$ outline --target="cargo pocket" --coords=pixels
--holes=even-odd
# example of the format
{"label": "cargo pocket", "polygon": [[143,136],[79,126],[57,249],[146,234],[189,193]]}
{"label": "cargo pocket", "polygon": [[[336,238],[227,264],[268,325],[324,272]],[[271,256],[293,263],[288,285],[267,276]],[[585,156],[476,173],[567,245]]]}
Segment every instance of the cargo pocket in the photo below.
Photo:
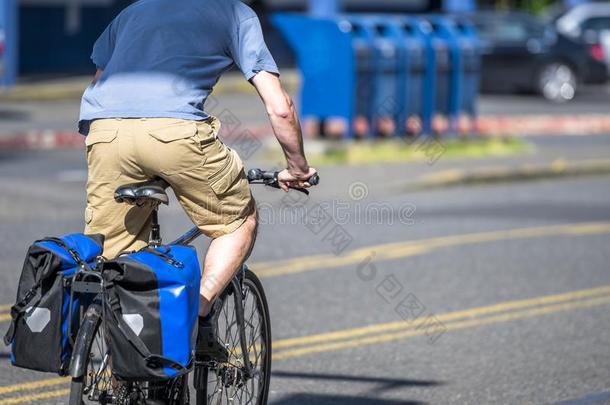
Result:
{"label": "cargo pocket", "polygon": [[116,138],[119,130],[113,129],[109,129],[107,130],[98,130],[92,131],[86,136],[85,143],[87,148],[91,147],[96,144],[101,143],[109,143],[113,142]]}
{"label": "cargo pocket", "polygon": [[244,171],[244,167],[240,158],[236,152],[228,149],[226,161],[222,169],[209,177],[209,184],[214,193],[218,198],[222,207],[222,212],[226,219],[230,219],[243,214],[249,205],[252,197],[251,196],[249,185]]}
{"label": "cargo pocket", "polygon": [[216,195],[221,196],[226,192],[239,176],[243,168],[241,162],[235,152],[227,148],[227,155],[220,170],[209,176],[209,182],[210,186]]}
{"label": "cargo pocket", "polygon": [[118,133],[118,129],[101,129],[92,131],[86,136],[85,143],[87,150],[88,174],[90,181],[104,181],[117,179],[120,175],[120,168],[119,155],[116,144],[116,140]]}
{"label": "cargo pocket", "polygon": [[201,141],[198,135],[197,126],[195,122],[183,121],[179,121],[173,124],[149,130],[148,133],[158,145],[157,163],[158,169],[161,173],[169,176],[182,173],[203,166],[205,159],[201,149]]}

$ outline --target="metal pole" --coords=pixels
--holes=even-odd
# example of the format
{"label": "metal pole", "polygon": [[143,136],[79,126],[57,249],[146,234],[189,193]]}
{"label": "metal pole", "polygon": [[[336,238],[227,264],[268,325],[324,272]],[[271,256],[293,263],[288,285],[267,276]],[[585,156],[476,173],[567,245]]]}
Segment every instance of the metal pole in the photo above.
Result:
{"label": "metal pole", "polygon": [[67,0],[66,8],[65,27],[65,32],[70,35],[73,35],[79,33],[81,29],[82,15],[82,7],[81,0]]}
{"label": "metal pole", "polygon": [[3,53],[0,57],[0,87],[7,87],[15,84],[17,73],[18,45],[18,11],[17,0],[2,0],[0,3],[0,41],[4,41],[4,48]]}
{"label": "metal pole", "polygon": [[309,12],[312,16],[321,17],[332,17],[341,11],[341,0],[309,0]]}

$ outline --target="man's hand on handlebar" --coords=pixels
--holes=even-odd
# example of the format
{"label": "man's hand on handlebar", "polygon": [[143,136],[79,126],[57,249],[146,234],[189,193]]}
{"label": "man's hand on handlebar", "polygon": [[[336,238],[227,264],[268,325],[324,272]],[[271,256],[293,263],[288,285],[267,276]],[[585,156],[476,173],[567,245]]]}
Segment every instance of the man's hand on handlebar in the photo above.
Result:
{"label": "man's hand on handlebar", "polygon": [[278,173],[278,183],[280,187],[283,191],[288,192],[290,188],[301,188],[306,189],[313,185],[309,183],[309,179],[316,175],[317,173],[316,169],[310,167],[307,172],[296,172],[292,170],[286,169]]}

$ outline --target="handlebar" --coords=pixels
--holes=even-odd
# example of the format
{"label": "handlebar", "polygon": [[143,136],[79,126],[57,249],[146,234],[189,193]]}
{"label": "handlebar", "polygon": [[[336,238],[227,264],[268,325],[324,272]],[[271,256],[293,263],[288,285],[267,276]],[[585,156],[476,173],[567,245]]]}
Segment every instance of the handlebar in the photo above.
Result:
{"label": "handlebar", "polygon": [[[278,179],[279,171],[266,171],[259,169],[250,169],[247,174],[248,180],[250,184],[263,184],[270,187],[276,188],[280,188]],[[320,180],[319,175],[316,173],[306,181],[313,186],[318,185]],[[295,187],[289,187],[307,195],[310,193],[307,189]]]}

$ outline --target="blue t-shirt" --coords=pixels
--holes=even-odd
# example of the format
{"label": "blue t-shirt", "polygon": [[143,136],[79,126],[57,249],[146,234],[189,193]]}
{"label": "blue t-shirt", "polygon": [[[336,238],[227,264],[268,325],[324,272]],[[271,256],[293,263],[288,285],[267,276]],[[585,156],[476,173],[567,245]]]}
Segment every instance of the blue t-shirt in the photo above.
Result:
{"label": "blue t-shirt", "polygon": [[175,118],[199,120],[209,117],[204,110],[204,103],[222,74],[236,64],[248,81],[262,70],[278,74],[278,69],[264,41],[262,30],[257,16],[249,7],[237,0],[140,0],[123,10],[110,24],[95,43],[91,59],[103,73],[98,81],[87,88],[82,98],[79,127],[81,133],[88,133],[88,124],[92,119],[109,118]]}

